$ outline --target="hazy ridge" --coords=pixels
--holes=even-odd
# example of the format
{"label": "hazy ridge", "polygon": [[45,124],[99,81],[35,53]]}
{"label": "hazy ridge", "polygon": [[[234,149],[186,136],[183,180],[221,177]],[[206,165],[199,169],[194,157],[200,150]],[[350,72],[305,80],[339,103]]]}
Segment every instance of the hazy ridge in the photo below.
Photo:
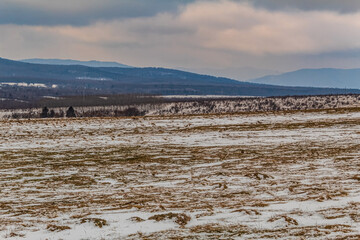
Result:
{"label": "hazy ridge", "polygon": [[270,75],[263,77],[250,80],[250,82],[257,83],[278,85],[287,86],[317,87],[334,88],[351,88],[360,89],[360,69],[347,69],[325,68],[319,69],[303,69],[278,75]]}

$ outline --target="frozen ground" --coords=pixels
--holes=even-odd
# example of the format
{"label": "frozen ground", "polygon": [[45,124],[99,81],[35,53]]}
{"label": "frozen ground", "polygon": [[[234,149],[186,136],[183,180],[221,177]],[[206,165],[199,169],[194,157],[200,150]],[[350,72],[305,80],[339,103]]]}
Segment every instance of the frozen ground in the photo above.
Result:
{"label": "frozen ground", "polygon": [[360,239],[360,111],[349,109],[344,110],[286,113],[217,115],[133,118],[123,119],[117,118],[16,120],[0,121],[0,239],[220,239]]}

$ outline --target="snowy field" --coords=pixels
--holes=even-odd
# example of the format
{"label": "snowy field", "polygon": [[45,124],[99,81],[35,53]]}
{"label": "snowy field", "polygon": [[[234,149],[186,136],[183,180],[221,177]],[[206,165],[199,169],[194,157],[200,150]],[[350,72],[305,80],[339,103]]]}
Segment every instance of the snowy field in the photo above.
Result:
{"label": "snowy field", "polygon": [[102,118],[27,120],[4,120],[0,122],[0,239],[189,239],[360,239],[360,112],[354,109],[329,111],[315,111],[288,113],[275,113],[129,118]]}

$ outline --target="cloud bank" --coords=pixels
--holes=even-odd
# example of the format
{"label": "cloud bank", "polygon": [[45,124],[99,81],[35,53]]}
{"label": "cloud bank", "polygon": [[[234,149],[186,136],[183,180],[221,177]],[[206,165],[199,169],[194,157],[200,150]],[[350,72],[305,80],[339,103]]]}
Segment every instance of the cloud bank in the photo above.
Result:
{"label": "cloud bank", "polygon": [[[289,59],[307,59],[303,56],[322,56],[326,59],[336,58],[337,54],[342,56],[360,49],[360,11],[354,11],[355,7],[360,8],[358,1],[344,1],[342,5],[337,1],[326,1],[328,8],[324,10],[317,10],[317,4],[325,1],[289,1],[280,7],[279,1],[238,1],[222,0],[220,1],[189,1],[185,4],[177,5],[167,5],[161,10],[153,8],[145,12],[128,11],[129,17],[119,17],[100,18],[86,24],[22,24],[8,23],[0,25],[2,34],[0,50],[3,55],[19,58],[30,56],[87,59],[103,59],[116,60],[135,65],[148,65],[196,67],[212,66],[231,67],[238,65],[253,65],[257,62],[268,68],[272,60],[278,64],[287,63]],[[90,12],[105,8],[98,5],[99,1],[91,0],[84,10],[84,0],[78,0],[75,5],[68,1],[55,4],[45,3],[40,0],[35,0],[29,5],[35,9],[45,9],[50,12]],[[106,6],[117,6],[113,0],[101,1]],[[12,0],[12,4],[26,4],[26,0]],[[149,4],[156,6],[158,1],[150,0]],[[346,10],[345,6],[352,7],[353,12]],[[127,1],[118,1],[125,5]]]}

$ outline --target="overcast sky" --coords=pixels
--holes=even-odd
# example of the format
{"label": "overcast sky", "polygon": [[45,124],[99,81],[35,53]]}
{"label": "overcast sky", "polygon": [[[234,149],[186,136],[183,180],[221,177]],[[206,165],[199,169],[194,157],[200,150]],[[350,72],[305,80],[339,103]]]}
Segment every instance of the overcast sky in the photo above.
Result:
{"label": "overcast sky", "polygon": [[256,0],[252,1],[240,0],[106,0],[64,0],[60,1],[38,0],[0,0],[0,56],[9,59],[40,58],[68,58],[82,60],[94,60],[115,61],[134,66],[157,66],[192,69],[224,69],[233,74],[239,69],[246,67],[284,71],[307,67],[330,67],[349,68],[360,67],[360,0]]}

